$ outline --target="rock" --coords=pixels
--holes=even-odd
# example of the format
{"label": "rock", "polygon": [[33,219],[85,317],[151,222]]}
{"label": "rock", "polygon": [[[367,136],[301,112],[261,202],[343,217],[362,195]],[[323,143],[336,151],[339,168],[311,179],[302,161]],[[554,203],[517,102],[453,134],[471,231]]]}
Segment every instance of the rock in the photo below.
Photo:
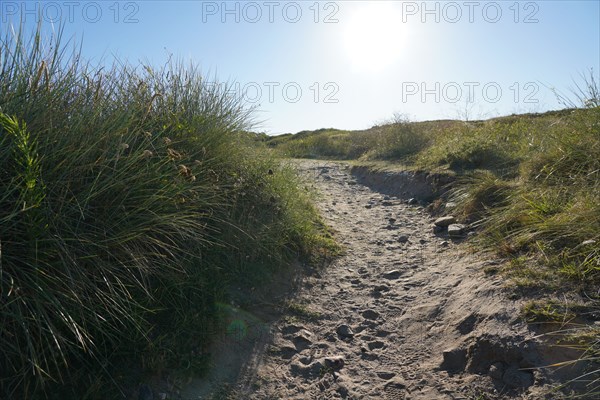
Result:
{"label": "rock", "polygon": [[400,235],[397,240],[399,241],[397,242],[404,243],[408,242],[409,238],[407,235]]}
{"label": "rock", "polygon": [[443,228],[455,223],[456,221],[455,217],[451,216],[445,216],[447,217],[442,217],[435,220],[434,223],[436,226],[443,227]]}
{"label": "rock", "polygon": [[326,366],[324,367],[330,368],[334,370],[339,370],[343,368],[344,366],[344,358],[341,356],[329,356],[331,357],[326,357],[322,363]]}
{"label": "rock", "polygon": [[432,231],[435,235],[436,234],[440,233],[444,231],[444,228],[440,226],[434,225],[433,224]]}
{"label": "rock", "polygon": [[378,341],[374,341],[367,343],[369,350],[379,349],[384,347],[384,342],[382,341],[376,340]]}
{"label": "rock", "polygon": [[356,285],[360,284],[361,280],[357,278],[350,280],[350,283]]}
{"label": "rock", "polygon": [[352,338],[354,335],[354,333],[350,326],[344,324],[337,327],[336,332],[340,337],[345,338]]}
{"label": "rock", "polygon": [[388,380],[396,376],[396,373],[391,372],[387,371],[380,371],[376,373],[379,378],[386,380]]}
{"label": "rock", "polygon": [[491,377],[492,378],[497,380],[501,380],[503,379],[503,375],[505,371],[505,367],[503,363],[499,362],[496,362],[491,365],[487,375]]}
{"label": "rock", "polygon": [[462,236],[466,228],[465,225],[461,224],[452,224],[448,226],[448,235],[454,237]]}
{"label": "rock", "polygon": [[464,370],[466,366],[467,362],[467,350],[462,348],[456,348],[443,351],[443,361],[441,365],[440,364],[440,369],[445,370],[449,372],[460,372]]}
{"label": "rock", "polygon": [[445,209],[452,209],[456,207],[458,205],[454,202],[447,202],[445,205]]}
{"label": "rock", "polygon": [[369,309],[370,310],[364,310],[366,311],[362,312],[362,316],[366,319],[372,320],[376,320],[379,316],[380,314],[377,312],[373,310]]}
{"label": "rock", "polygon": [[591,245],[596,243],[596,240],[590,239],[591,240],[586,240],[581,243],[580,246],[584,246]]}
{"label": "rock", "polygon": [[408,199],[407,204],[412,205],[414,205],[418,203],[417,199],[413,198],[409,198],[411,199]]}
{"label": "rock", "polygon": [[534,377],[532,373],[528,371],[519,370],[517,367],[509,367],[504,373],[502,379],[504,383],[513,388],[526,388],[534,384]]}
{"label": "rock", "polygon": [[366,205],[365,206],[366,209],[371,209],[372,207],[372,205],[370,204],[368,204]]}
{"label": "rock", "polygon": [[382,275],[383,278],[391,280],[397,279],[402,275],[401,271],[397,270],[392,270],[390,271],[384,272]]}
{"label": "rock", "polygon": [[391,206],[394,204],[390,201],[384,201],[380,204],[383,206]]}

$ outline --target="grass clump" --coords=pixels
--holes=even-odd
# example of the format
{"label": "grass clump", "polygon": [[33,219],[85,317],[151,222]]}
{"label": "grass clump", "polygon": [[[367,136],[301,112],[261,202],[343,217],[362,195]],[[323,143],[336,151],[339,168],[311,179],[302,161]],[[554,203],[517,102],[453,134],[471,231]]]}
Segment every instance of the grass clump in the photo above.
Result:
{"label": "grass clump", "polygon": [[[50,390],[59,397],[94,397],[118,359],[145,372],[163,368],[177,368],[183,354],[202,346],[216,327],[215,303],[226,298],[230,283],[248,276],[263,277],[289,259],[309,252],[323,243],[315,213],[292,170],[252,146],[244,133],[252,123],[252,112],[217,85],[209,85],[198,69],[172,61],[158,70],[148,65],[132,66],[117,62],[111,67],[97,67],[83,61],[78,53],[68,53],[60,35],[43,39],[40,29],[30,36],[21,31],[3,36],[0,43],[0,298],[0,352],[0,398],[37,398]],[[80,390],[84,380],[91,390],[83,396]]]}
{"label": "grass clump", "polygon": [[371,137],[359,134],[352,133],[335,129],[322,129],[315,131],[303,131],[293,135],[283,135],[270,138],[265,141],[268,147],[276,150],[277,154],[287,157],[298,158],[313,158],[342,159],[346,160],[359,158],[369,149]]}

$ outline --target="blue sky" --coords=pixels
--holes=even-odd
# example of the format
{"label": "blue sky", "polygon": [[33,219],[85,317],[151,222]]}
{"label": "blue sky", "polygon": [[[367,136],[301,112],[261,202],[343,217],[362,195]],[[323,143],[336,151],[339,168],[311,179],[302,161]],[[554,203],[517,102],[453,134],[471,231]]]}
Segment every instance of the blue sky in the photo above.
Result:
{"label": "blue sky", "polygon": [[484,118],[520,112],[535,112],[561,108],[548,86],[567,92],[581,74],[593,67],[596,77],[600,69],[600,1],[286,1],[48,1],[42,2],[1,0],[0,5],[0,23],[4,27],[20,18],[33,27],[40,16],[48,27],[62,18],[68,36],[83,42],[83,56],[97,62],[117,57],[136,65],[140,61],[162,66],[170,56],[195,63],[211,78],[238,83],[233,93],[257,108],[256,119],[263,121],[255,130],[275,134],[327,127],[346,129],[363,129],[390,118],[397,112],[413,120],[452,118]]}

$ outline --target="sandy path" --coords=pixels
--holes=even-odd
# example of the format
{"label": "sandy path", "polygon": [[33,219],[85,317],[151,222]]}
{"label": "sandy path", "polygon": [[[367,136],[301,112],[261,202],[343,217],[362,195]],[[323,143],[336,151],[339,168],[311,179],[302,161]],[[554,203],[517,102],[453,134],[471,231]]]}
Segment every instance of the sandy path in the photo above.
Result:
{"label": "sandy path", "polygon": [[358,183],[343,164],[320,161],[301,161],[299,167],[317,187],[321,194],[318,205],[327,223],[335,230],[337,239],[346,249],[345,254],[319,273],[304,279],[294,302],[304,311],[299,315],[281,318],[268,327],[270,334],[254,354],[251,368],[246,368],[237,382],[238,398],[261,399],[520,399],[559,398],[557,394],[545,397],[540,394],[550,380],[547,370],[534,368],[544,364],[526,327],[519,317],[519,303],[507,299],[500,277],[484,275],[485,266],[496,263],[467,253],[464,246],[441,235],[433,235],[432,218],[421,205],[408,205],[405,200],[382,195]]}

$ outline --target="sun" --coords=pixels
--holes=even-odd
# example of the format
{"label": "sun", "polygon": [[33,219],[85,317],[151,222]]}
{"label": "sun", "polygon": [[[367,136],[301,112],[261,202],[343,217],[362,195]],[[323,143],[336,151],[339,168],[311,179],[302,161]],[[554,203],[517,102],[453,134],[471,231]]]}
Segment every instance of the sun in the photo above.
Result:
{"label": "sun", "polygon": [[376,72],[384,70],[394,64],[400,57],[401,49],[405,41],[403,34],[401,12],[393,2],[374,2],[372,3],[364,3],[357,5],[348,18],[341,21],[344,25],[343,38],[345,50],[353,66],[361,70],[365,70],[369,72]]}

